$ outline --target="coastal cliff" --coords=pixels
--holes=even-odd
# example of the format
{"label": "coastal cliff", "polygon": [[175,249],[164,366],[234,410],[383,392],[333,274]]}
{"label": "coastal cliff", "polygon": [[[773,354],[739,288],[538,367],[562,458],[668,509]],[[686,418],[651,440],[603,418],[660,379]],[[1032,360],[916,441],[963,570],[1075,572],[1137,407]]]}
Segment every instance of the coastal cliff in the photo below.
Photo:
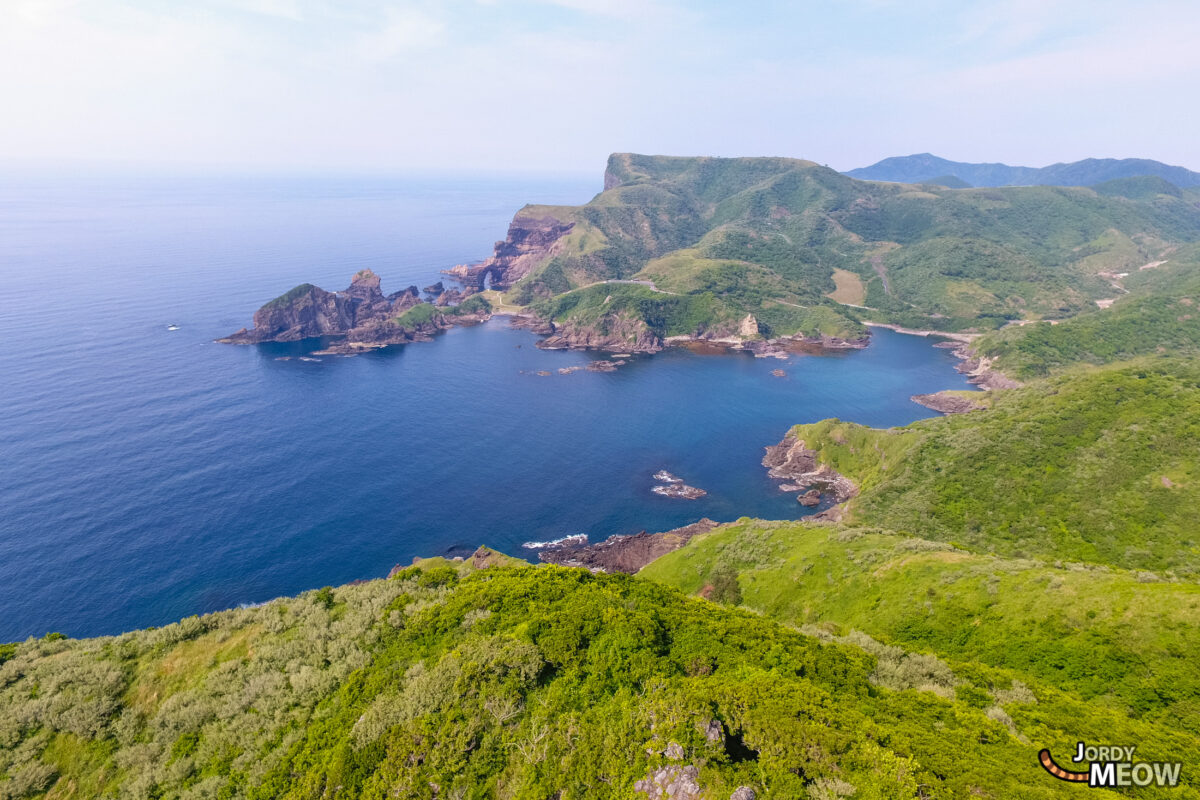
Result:
{"label": "coastal cliff", "polygon": [[352,354],[386,346],[430,339],[433,334],[455,325],[475,324],[490,318],[491,306],[484,298],[475,295],[453,307],[441,302],[447,293],[441,291],[435,303],[424,302],[416,285],[385,296],[382,291],[380,277],[370,270],[361,270],[353,276],[350,286],[342,292],[330,292],[310,284],[303,284],[268,302],[254,313],[252,329],[243,329],[217,341],[222,343],[251,344],[266,342],[289,342],[326,336],[334,341],[320,353],[328,354]]}
{"label": "coastal cliff", "polygon": [[444,271],[476,289],[483,289],[489,275],[492,288],[504,290],[510,288],[540,265],[562,251],[562,239],[574,226],[574,222],[560,220],[551,215],[539,216],[524,210],[514,216],[504,240],[495,243],[493,256],[477,264],[456,266]]}

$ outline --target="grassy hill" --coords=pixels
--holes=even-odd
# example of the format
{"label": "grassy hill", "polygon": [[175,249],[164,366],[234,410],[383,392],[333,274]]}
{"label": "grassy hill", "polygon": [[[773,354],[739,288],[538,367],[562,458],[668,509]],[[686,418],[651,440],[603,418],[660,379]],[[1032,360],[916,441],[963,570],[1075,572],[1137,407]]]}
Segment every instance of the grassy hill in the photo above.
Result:
{"label": "grassy hill", "polygon": [[[1200,685],[1193,666],[1200,658],[1199,528],[1194,509],[1200,506],[1196,453],[1200,451],[1200,371],[1187,360],[1155,358],[1097,368],[1077,365],[1017,390],[991,392],[984,411],[918,422],[900,429],[879,430],[835,420],[796,426],[791,432],[817,453],[818,460],[852,479],[862,488],[840,523],[739,521],[703,535],[643,568],[638,576],[759,613],[829,641],[855,644],[884,658],[875,671],[882,685],[900,675],[921,675],[927,689],[969,702],[981,690],[997,700],[1018,695],[1038,701],[990,712],[1028,742],[1043,741],[1057,725],[1079,731],[1079,739],[1132,737],[1184,754],[1200,746]],[[1084,732],[1098,719],[1123,720],[1139,729]]]}
{"label": "grassy hill", "polygon": [[[950,330],[996,328],[1008,320],[1068,317],[1084,310],[1113,291],[1100,272],[1135,270],[1176,246],[1200,240],[1200,210],[1191,194],[1144,181],[1117,181],[1098,188],[1031,187],[968,189],[858,181],[811,162],[776,158],[714,159],[616,154],[609,159],[605,191],[581,207],[530,206],[520,211],[519,220],[553,219],[571,230],[516,281],[510,298],[524,305],[602,281],[637,279],[680,295],[711,295],[712,314],[756,313],[770,300],[826,309],[822,314],[843,318],[843,330],[853,329],[864,312],[872,319]],[[838,271],[856,276],[865,287],[866,312],[832,301]]]}
{"label": "grassy hill", "polygon": [[792,431],[828,464],[864,489],[849,505],[851,520],[1005,556],[1084,562],[1194,576],[1200,569],[1200,532],[1194,509],[1200,506],[1200,472],[1195,455],[1200,449],[1200,370],[1187,362],[1150,361],[1099,370],[1081,369],[1016,390],[993,393],[988,411],[921,421],[901,429],[877,430],[835,420],[797,426]]}
{"label": "grassy hill", "polygon": [[877,528],[746,520],[724,527],[647,566],[640,575],[694,593],[720,582],[722,571],[735,569],[742,604],[813,633],[856,630],[909,651],[934,653],[957,664],[975,662],[997,668],[1032,685],[1052,687],[1085,702],[1161,725],[1164,731],[1180,728],[1200,737],[1200,677],[1192,667],[1200,652],[1200,585],[1149,579],[1144,573],[1055,560],[1015,559],[970,552],[941,542],[915,538]]}
{"label": "grassy hill", "polygon": [[[432,559],[386,580],[330,589],[109,638],[76,641],[53,637],[6,647],[0,667],[0,792],[5,797],[392,797],[631,798],[639,780],[691,780],[710,797],[727,797],[741,785],[764,798],[1066,797],[1074,789],[1043,774],[1033,755],[1042,744],[1067,754],[1078,735],[1136,740],[1145,756],[1200,758],[1191,737],[1165,735],[1149,723],[1024,687],[996,672],[957,670],[867,641],[822,641],[760,616],[692,599],[646,580],[552,567],[457,564]],[[1197,796],[1187,787],[1168,796]]]}

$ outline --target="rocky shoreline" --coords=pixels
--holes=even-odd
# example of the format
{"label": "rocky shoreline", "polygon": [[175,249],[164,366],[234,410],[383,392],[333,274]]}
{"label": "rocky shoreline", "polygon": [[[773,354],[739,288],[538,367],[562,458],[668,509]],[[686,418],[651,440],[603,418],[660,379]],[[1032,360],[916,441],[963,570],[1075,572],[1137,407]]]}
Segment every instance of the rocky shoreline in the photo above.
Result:
{"label": "rocky shoreline", "polygon": [[938,337],[948,340],[935,346],[950,349],[953,355],[961,361],[955,369],[968,377],[968,382],[985,390],[1019,388],[1022,384],[1001,372],[993,366],[995,359],[978,355],[972,349],[972,343],[982,335],[977,333],[960,333],[931,330],[908,329],[894,324],[863,321],[865,326],[882,328],[907,335],[927,337]]}
{"label": "rocky shoreline", "polygon": [[713,348],[713,352],[748,352],[760,358],[771,357],[785,359],[795,354],[818,354],[824,351],[841,351],[866,348],[869,343],[869,337],[850,339],[829,336],[811,337],[800,334],[770,339],[755,338],[751,335],[742,337],[722,332],[713,332],[697,335],[681,335],[660,337],[632,320],[623,325],[619,321],[604,334],[593,329],[558,325],[552,321],[529,315],[522,317],[514,317],[511,323],[514,327],[523,328],[547,337],[535,345],[542,349],[555,349],[620,351],[624,353],[654,354],[670,347],[690,347]]}
{"label": "rocky shoreline", "polygon": [[631,535],[617,535],[595,544],[580,544],[575,542],[546,546],[538,550],[539,560],[564,566],[584,567],[594,571],[635,573],[647,564],[659,557],[682,547],[695,536],[710,532],[720,524],[706,517],[694,523],[665,532],[655,533],[642,532]]}
{"label": "rocky shoreline", "polygon": [[790,492],[798,492],[797,501],[808,508],[827,503],[828,508],[813,517],[817,519],[835,519],[841,517],[839,506],[858,494],[858,487],[851,481],[827,465],[819,463],[818,454],[790,431],[779,444],[766,447],[762,463],[768,470],[769,477],[781,481],[780,490]]}

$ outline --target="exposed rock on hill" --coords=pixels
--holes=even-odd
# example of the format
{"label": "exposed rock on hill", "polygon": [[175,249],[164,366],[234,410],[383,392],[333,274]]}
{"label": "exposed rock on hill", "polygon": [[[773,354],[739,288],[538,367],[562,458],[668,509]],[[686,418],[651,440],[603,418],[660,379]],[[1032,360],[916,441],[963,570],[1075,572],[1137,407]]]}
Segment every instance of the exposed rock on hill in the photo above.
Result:
{"label": "exposed rock on hill", "polygon": [[490,317],[490,306],[481,297],[452,308],[422,302],[417,286],[412,286],[386,296],[382,292],[379,277],[369,269],[354,274],[350,286],[342,292],[329,292],[310,284],[302,284],[261,307],[253,316],[253,329],[244,329],[217,341],[225,343],[248,344],[272,341],[287,342],[319,337],[329,337],[335,340],[322,354],[351,354],[395,344],[427,340],[435,333],[456,324],[474,324]]}
{"label": "exposed rock on hill", "polygon": [[914,402],[926,407],[945,414],[958,414],[982,409],[983,407],[960,395],[947,391],[928,394],[913,395],[910,399]]}
{"label": "exposed rock on hill", "polygon": [[767,447],[762,464],[769,468],[768,475],[773,478],[785,481],[781,486],[782,490],[801,493],[797,500],[806,506],[817,505],[822,499],[835,505],[844,502],[858,494],[856,485],[827,465],[819,463],[817,452],[809,448],[790,432],[779,444]]}

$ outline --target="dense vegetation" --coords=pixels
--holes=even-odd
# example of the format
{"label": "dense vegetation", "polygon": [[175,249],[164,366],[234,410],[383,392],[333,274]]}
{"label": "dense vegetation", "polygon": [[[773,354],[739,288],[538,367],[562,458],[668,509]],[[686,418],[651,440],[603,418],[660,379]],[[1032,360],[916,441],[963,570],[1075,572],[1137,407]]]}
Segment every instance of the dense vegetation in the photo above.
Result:
{"label": "dense vegetation", "polygon": [[1079,721],[1069,700],[1051,702],[997,672],[950,673],[940,661],[909,657],[865,638],[823,643],[764,618],[685,597],[644,580],[551,567],[472,566],[432,560],[386,580],[338,588],[111,638],[77,641],[54,637],[19,644],[0,669],[1,796],[242,797],[633,797],[633,784],[662,769],[695,768],[695,780],[713,797],[726,797],[741,785],[778,797],[1065,797],[1071,787],[1045,779],[1022,738],[1030,734],[1066,753],[1078,734],[1136,736],[1146,754],[1185,755],[1186,739],[1166,741],[1150,726],[1098,709]]}
{"label": "dense vegetation", "polygon": [[1054,325],[1044,323],[1011,328],[988,335],[975,343],[974,348],[980,354],[996,358],[998,366],[1009,374],[1023,378],[1044,376],[1080,363],[1101,365],[1148,355],[1193,356],[1200,350],[1200,259],[1194,250],[1177,256],[1158,269],[1132,276],[1131,293],[1119,299],[1109,308],[1095,310]]}
{"label": "dense vegetation", "polygon": [[1194,195],[1153,179],[1116,181],[1094,189],[1054,187],[952,189],[931,184],[917,186],[857,181],[811,162],[783,159],[672,158],[619,154],[610,157],[608,189],[581,207],[528,207],[520,213],[528,218],[550,217],[575,224],[559,249],[519,282],[511,295],[517,303],[531,303],[601,281],[632,279],[652,281],[661,289],[683,295],[712,295],[707,307],[718,317],[730,309],[756,314],[771,303],[823,308],[826,319],[841,315],[843,332],[855,328],[859,311],[829,302],[835,269],[854,274],[863,280],[871,319],[946,330],[993,329],[1015,319],[1066,318],[1095,306],[1092,301],[1110,296],[1113,289],[1101,272],[1135,270],[1179,245],[1200,240],[1200,211]]}
{"label": "dense vegetation", "polygon": [[[1137,743],[1139,758],[1200,763],[1200,591],[1196,583],[1197,447],[1200,443],[1200,369],[1177,360],[1156,359],[1100,369],[1082,368],[988,397],[988,410],[883,432],[831,419],[794,429],[821,459],[860,484],[847,521],[836,525],[742,521],[703,536],[630,578],[523,564],[485,551],[464,563],[431,559],[385,580],[319,591],[115,637],[76,641],[56,635],[0,647],[0,797],[296,797],[550,798],[655,796],[633,790],[640,780],[692,779],[714,799],[747,785],[764,798],[1056,797],[1079,790],[1045,776],[1034,757],[1041,746],[1068,755],[1077,741]],[[1182,789],[1129,789],[1126,796],[1200,797],[1196,779],[1185,766]]]}
{"label": "dense vegetation", "polygon": [[724,571],[734,567],[741,603],[813,632],[857,630],[909,650],[933,652],[956,663],[979,662],[1005,670],[1029,684],[1051,686],[1096,706],[1155,723],[1162,734],[1183,728],[1200,743],[1200,675],[1193,667],[1200,654],[1200,586],[1191,582],[1170,582],[1142,573],[1070,562],[1010,559],[965,551],[952,545],[854,525],[810,525],[745,520],[726,527],[644,568],[642,575],[694,593],[715,584]]}

